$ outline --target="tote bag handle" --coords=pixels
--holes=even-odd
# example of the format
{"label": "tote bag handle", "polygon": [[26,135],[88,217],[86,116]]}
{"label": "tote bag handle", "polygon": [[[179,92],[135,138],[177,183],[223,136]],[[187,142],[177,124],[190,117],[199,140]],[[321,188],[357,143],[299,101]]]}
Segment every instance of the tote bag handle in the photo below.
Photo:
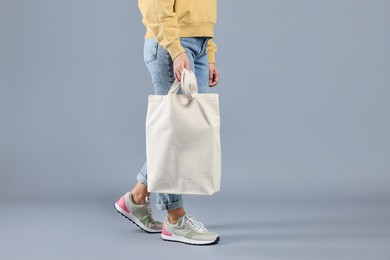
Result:
{"label": "tote bag handle", "polygon": [[177,93],[180,87],[181,86],[183,94],[190,100],[191,100],[197,96],[198,92],[198,87],[196,78],[195,74],[191,71],[184,68],[181,74],[181,80],[180,82],[175,79],[175,80],[170,89],[167,95]]}

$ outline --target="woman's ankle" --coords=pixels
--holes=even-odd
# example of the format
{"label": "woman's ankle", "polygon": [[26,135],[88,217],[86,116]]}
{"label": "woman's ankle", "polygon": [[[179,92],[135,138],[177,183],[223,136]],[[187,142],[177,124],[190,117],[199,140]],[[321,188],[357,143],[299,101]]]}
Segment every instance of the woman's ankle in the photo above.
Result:
{"label": "woman's ankle", "polygon": [[150,195],[151,194],[147,191],[147,187],[141,183],[139,181],[134,187],[131,193],[133,201],[135,204],[140,205],[145,204],[146,200],[146,197]]}
{"label": "woman's ankle", "polygon": [[146,195],[138,195],[131,193],[132,194],[132,198],[133,202],[137,205],[141,205],[145,204],[146,200],[145,197],[146,199]]}
{"label": "woman's ankle", "polygon": [[179,218],[184,216],[186,213],[184,209],[185,208],[175,208],[177,209],[169,210],[167,211],[168,219],[171,224],[176,224]]}

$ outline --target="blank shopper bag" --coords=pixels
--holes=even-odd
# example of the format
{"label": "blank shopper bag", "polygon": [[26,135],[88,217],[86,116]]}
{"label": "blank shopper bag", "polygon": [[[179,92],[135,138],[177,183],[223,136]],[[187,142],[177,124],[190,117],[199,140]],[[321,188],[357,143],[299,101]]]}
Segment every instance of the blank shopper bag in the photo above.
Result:
{"label": "blank shopper bag", "polygon": [[[210,195],[220,190],[221,170],[220,120],[219,105],[219,96],[215,93],[199,93],[196,78],[192,71],[184,69],[181,78],[181,82],[175,80],[167,95],[149,95],[146,122],[146,138],[147,172],[148,191],[153,192],[175,194],[197,194]],[[181,86],[182,94],[176,94]]]}

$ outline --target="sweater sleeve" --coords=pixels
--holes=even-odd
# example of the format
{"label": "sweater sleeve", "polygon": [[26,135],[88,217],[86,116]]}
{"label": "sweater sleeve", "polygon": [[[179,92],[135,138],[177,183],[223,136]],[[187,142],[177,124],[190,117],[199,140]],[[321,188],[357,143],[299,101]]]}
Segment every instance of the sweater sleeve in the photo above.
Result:
{"label": "sweater sleeve", "polygon": [[138,5],[140,10],[143,17],[143,21],[153,33],[155,37],[157,42],[165,48],[169,53],[172,59],[185,51],[180,42],[179,25],[178,27],[177,16],[173,9],[175,0],[138,0]]}
{"label": "sweater sleeve", "polygon": [[208,57],[208,62],[216,63],[215,59],[215,55],[217,51],[217,47],[216,43],[212,40],[214,39],[212,38],[208,40],[206,50]]}

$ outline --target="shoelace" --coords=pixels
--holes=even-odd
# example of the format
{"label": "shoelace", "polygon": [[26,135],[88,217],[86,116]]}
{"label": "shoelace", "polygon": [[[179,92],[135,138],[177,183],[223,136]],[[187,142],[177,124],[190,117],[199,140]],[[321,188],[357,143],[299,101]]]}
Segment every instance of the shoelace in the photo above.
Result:
{"label": "shoelace", "polygon": [[145,199],[145,205],[147,206],[147,210],[149,215],[150,220],[153,222],[155,222],[155,220],[153,218],[152,214],[152,210],[150,206],[150,199],[148,195]]}
{"label": "shoelace", "polygon": [[205,229],[204,225],[200,222],[195,220],[193,216],[189,215],[185,215],[181,220],[182,220],[181,223],[178,223],[178,227],[180,228],[184,226],[184,225],[188,225],[191,228],[198,232],[203,232]]}

